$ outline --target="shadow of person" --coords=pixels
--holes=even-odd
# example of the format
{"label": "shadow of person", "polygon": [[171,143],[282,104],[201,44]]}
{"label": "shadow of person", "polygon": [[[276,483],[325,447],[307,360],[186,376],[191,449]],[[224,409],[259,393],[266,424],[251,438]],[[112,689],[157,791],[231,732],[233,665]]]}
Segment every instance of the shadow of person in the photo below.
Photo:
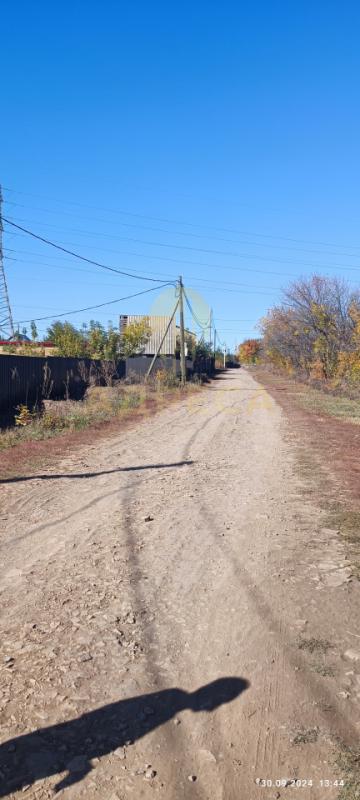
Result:
{"label": "shadow of person", "polygon": [[67,770],[67,774],[55,787],[59,791],[82,780],[92,768],[91,759],[108,754],[128,743],[132,743],[168,721],[177,714],[187,709],[193,712],[212,712],[221,705],[232,701],[248,688],[249,682],[243,678],[222,677],[190,693],[177,688],[171,688],[118,701],[86,713],[77,718],[25,734],[3,743],[0,747],[0,772],[3,776],[0,786],[0,797],[21,789],[25,785]]}

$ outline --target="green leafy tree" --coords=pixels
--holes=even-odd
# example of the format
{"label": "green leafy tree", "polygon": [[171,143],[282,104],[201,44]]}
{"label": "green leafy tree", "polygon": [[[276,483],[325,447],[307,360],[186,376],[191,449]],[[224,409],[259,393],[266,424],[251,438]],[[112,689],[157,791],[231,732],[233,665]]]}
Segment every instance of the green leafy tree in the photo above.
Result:
{"label": "green leafy tree", "polygon": [[126,357],[133,357],[142,353],[151,336],[151,329],[148,318],[144,317],[142,320],[129,323],[122,334],[120,344],[121,354]]}
{"label": "green leafy tree", "polygon": [[47,338],[54,343],[59,355],[67,357],[86,357],[89,353],[88,342],[84,333],[76,329],[71,323],[56,321],[48,328],[47,334]]}
{"label": "green leafy tree", "polygon": [[120,353],[120,334],[109,321],[107,331],[100,322],[91,321],[88,327],[83,325],[83,330],[88,342],[89,348],[89,353],[91,358],[106,360],[118,360]]}
{"label": "green leafy tree", "polygon": [[85,334],[88,342],[89,351],[90,357],[96,359],[103,359],[107,339],[107,335],[105,330],[101,323],[91,320],[89,326],[89,328]]}
{"label": "green leafy tree", "polygon": [[199,358],[200,357],[211,357],[213,354],[213,348],[211,342],[205,342],[205,340],[201,339],[200,340],[200,341],[196,343],[194,355]]}
{"label": "green leafy tree", "polygon": [[36,341],[38,337],[38,333],[36,324],[33,320],[31,323],[30,330],[31,328],[31,336],[34,343]]}
{"label": "green leafy tree", "polygon": [[111,326],[113,325],[109,325],[107,333],[106,342],[104,348],[104,358],[108,360],[115,360],[119,358],[120,352],[120,333]]}
{"label": "green leafy tree", "polygon": [[[186,331],[185,332],[184,337],[185,343],[187,347],[187,355],[189,358],[193,358],[197,344],[194,335]],[[176,339],[176,355],[180,355],[180,336],[181,335],[177,334]]]}

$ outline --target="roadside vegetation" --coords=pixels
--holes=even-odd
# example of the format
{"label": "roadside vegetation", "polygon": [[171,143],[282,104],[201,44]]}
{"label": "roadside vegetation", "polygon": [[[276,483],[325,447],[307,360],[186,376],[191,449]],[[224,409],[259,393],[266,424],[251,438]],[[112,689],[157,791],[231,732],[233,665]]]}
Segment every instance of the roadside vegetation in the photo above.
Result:
{"label": "roadside vegetation", "polygon": [[247,339],[239,346],[238,357],[241,363],[250,366],[258,365],[297,384],[296,399],[307,410],[359,424],[360,420],[360,291],[353,288],[343,280],[314,275],[311,279],[299,279],[283,292],[283,302],[271,309],[258,325],[263,337],[257,339]]}
{"label": "roadside vegetation", "polygon": [[300,404],[305,408],[316,413],[329,415],[341,420],[348,421],[353,423],[360,424],[360,396],[358,400],[346,396],[335,394],[311,387],[304,387],[304,389],[297,394],[297,398]]}
{"label": "roadside vegetation", "polygon": [[48,439],[70,431],[78,431],[89,427],[102,425],[112,421],[131,418],[163,407],[174,400],[183,398],[188,394],[199,390],[201,382],[192,382],[183,387],[174,375],[165,370],[158,370],[152,381],[148,383],[127,384],[121,381],[113,386],[90,386],[87,391],[83,400],[79,401],[66,400],[62,401],[45,400],[40,410],[31,410],[25,405],[19,406],[15,420],[16,425],[0,432],[0,452],[23,442],[38,441]]}
{"label": "roadside vegetation", "polygon": [[[175,399],[197,390],[203,378],[199,375],[183,388],[172,370],[159,369],[144,383],[137,376],[129,374],[125,380],[119,380],[117,369],[120,360],[140,355],[152,335],[148,316],[129,323],[121,333],[110,324],[106,327],[94,320],[77,328],[67,321],[56,321],[48,328],[45,343],[39,342],[35,323],[31,323],[31,340],[27,338],[27,330],[20,331],[2,350],[10,354],[33,356],[46,355],[44,344],[53,346],[51,355],[80,359],[77,369],[83,387],[87,389],[83,400],[70,400],[69,378],[64,383],[64,400],[51,400],[53,393],[53,382],[51,374],[51,357],[45,365],[42,384],[39,388],[40,400],[35,407],[23,404],[16,407],[15,425],[0,432],[0,452],[20,443],[45,440],[69,431],[80,431],[91,426],[97,426],[121,418],[142,415],[149,409],[154,410]],[[202,340],[197,341],[193,334],[187,331],[185,337],[189,357],[200,360],[212,356],[212,346]],[[176,344],[176,354],[180,348],[179,339]]]}
{"label": "roadside vegetation", "polygon": [[[106,328],[98,321],[93,320],[88,324],[84,324],[78,329],[68,321],[62,322],[57,320],[47,330],[45,342],[53,345],[53,355],[68,357],[74,357],[104,360],[115,360],[135,355],[142,352],[151,335],[151,330],[148,318],[144,316],[143,320],[131,322],[121,334],[109,321]],[[38,333],[34,321],[31,325],[31,340],[26,338],[27,328],[23,329],[22,334],[18,330],[14,336],[14,340],[23,335],[21,347],[18,347],[15,341],[2,348],[5,353],[32,356],[46,356],[46,350],[38,340]]]}

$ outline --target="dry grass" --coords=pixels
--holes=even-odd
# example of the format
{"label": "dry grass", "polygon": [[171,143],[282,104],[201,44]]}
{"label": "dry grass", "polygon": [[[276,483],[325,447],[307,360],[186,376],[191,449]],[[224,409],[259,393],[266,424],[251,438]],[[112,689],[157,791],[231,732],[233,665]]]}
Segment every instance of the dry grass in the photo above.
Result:
{"label": "dry grass", "polygon": [[297,393],[297,400],[303,407],[310,411],[320,414],[324,414],[332,416],[338,419],[358,424],[360,424],[360,401],[356,399],[352,399],[342,396],[338,396],[326,393],[320,390],[307,387],[306,390]]}
{"label": "dry grass", "polygon": [[317,663],[319,664],[313,664],[311,665],[311,669],[316,673],[323,677],[335,677],[335,673],[334,669],[330,666],[329,665],[321,664]]}
{"label": "dry grass", "polygon": [[345,784],[342,788],[338,796],[338,800],[360,800],[360,752],[348,747],[343,747],[337,757],[335,764],[339,769],[341,778],[343,779]]}
{"label": "dry grass", "polygon": [[319,732],[318,728],[311,729],[307,729],[301,728],[295,735],[292,741],[293,745],[300,745],[305,744],[314,743],[318,740]]}
{"label": "dry grass", "polygon": [[83,401],[60,401],[46,402],[44,411],[33,418],[24,426],[12,427],[0,432],[0,451],[7,450],[23,442],[42,441],[70,431],[80,431],[94,425],[98,426],[121,417],[136,416],[139,412],[143,413],[146,408],[159,409],[174,399],[181,399],[191,393],[199,390],[199,385],[191,383],[182,388],[178,382],[156,380],[150,385],[139,384],[132,385],[119,384],[115,387],[95,387],[89,390]]}
{"label": "dry grass", "polygon": [[326,524],[333,527],[338,530],[340,535],[347,546],[349,559],[351,560],[353,577],[360,581],[360,512],[344,508],[338,502],[334,502],[334,506],[331,514],[329,514],[326,520]]}
{"label": "dry grass", "polygon": [[313,638],[308,639],[300,638],[298,642],[298,648],[302,650],[306,650],[312,654],[315,653],[320,653],[325,654],[331,646],[331,643],[326,640],[321,639]]}

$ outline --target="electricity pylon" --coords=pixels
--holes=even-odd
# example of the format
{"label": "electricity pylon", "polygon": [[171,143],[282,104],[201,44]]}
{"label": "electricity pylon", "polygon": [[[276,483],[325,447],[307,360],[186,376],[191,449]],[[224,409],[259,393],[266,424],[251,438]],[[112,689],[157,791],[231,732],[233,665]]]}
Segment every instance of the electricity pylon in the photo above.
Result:
{"label": "electricity pylon", "polygon": [[1,184],[0,186],[0,337],[6,339],[14,336],[14,328],[6,279],[3,260],[2,233],[3,233],[2,212],[2,204],[3,196],[2,198]]}

